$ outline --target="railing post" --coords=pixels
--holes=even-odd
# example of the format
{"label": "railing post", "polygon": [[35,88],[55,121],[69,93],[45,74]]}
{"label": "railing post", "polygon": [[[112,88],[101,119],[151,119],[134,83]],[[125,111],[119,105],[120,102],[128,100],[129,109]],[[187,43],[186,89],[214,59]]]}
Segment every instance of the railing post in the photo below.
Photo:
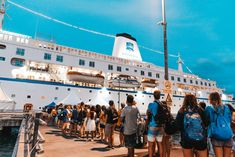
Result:
{"label": "railing post", "polygon": [[41,113],[36,113],[35,121],[34,130],[32,143],[32,147],[31,150],[32,148],[31,152],[32,150],[30,157],[35,157],[36,153],[36,147],[38,134],[39,126],[39,120],[41,116]]}

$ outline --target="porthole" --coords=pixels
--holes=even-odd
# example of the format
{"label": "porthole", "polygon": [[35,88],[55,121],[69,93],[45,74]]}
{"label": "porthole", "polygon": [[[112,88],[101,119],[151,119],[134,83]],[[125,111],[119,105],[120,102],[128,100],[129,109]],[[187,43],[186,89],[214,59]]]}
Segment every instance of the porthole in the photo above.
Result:
{"label": "porthole", "polygon": [[0,49],[6,49],[6,45],[2,44],[0,44]]}
{"label": "porthole", "polygon": [[30,99],[31,97],[31,95],[27,95],[27,98]]}

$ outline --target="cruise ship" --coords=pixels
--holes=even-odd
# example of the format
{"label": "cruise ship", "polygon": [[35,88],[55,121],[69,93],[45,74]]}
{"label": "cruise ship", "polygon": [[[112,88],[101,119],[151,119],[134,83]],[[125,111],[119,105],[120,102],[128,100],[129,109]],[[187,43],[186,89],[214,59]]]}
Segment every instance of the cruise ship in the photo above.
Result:
{"label": "cruise ship", "polygon": [[[103,105],[108,105],[108,100],[113,100],[118,108],[122,102],[125,102],[127,94],[132,94],[135,98],[138,107],[141,112],[145,113],[149,103],[153,101],[152,92],[157,89],[162,91],[162,100],[166,100],[164,74],[164,68],[142,60],[141,54],[136,39],[127,33],[121,33],[116,35],[113,48],[112,56],[80,49],[36,39],[32,37],[15,32],[3,31],[2,27],[5,11],[3,0],[0,12],[1,27],[0,36],[0,95],[4,95],[6,100],[0,100],[1,108],[23,109],[24,104],[28,103],[32,103],[35,110],[40,110],[46,105],[52,102],[59,103],[69,99],[77,100],[73,103],[78,103],[82,101],[88,104],[94,105],[98,104]],[[215,91],[220,93],[224,103],[228,103],[235,105],[232,95],[225,94],[223,89],[219,88],[215,81],[204,79],[196,75],[184,72],[182,66],[182,61],[180,57],[178,59],[178,69],[169,69],[169,78],[170,84],[167,99],[170,103],[172,112],[176,114],[182,104],[185,94],[192,93],[196,95],[199,101],[203,101],[209,105],[208,94]]]}

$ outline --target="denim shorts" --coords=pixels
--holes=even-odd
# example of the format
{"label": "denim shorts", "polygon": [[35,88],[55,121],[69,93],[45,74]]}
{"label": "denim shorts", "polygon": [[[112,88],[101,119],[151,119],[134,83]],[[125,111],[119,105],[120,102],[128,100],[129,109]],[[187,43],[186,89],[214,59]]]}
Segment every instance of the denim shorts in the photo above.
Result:
{"label": "denim shorts", "polygon": [[220,147],[233,147],[233,138],[230,139],[226,141],[223,141],[217,140],[213,138],[211,138],[211,142],[213,146]]}
{"label": "denim shorts", "polygon": [[136,142],[137,136],[136,138],[136,133],[129,135],[124,135],[124,137],[125,147],[130,148],[134,148],[136,146]]}
{"label": "denim shorts", "polygon": [[147,137],[149,142],[153,142],[157,141],[158,142],[162,142],[163,136],[163,129],[160,127],[149,127],[148,129],[148,133]]}

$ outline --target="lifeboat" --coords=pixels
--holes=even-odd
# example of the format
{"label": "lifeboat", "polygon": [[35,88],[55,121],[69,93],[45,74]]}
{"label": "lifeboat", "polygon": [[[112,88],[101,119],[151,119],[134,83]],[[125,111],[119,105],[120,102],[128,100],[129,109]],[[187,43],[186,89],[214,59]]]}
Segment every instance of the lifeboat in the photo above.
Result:
{"label": "lifeboat", "polygon": [[143,79],[141,82],[142,86],[145,87],[154,88],[158,85],[157,84],[156,80],[152,79]]}
{"label": "lifeboat", "polygon": [[109,85],[112,87],[129,88],[139,88],[141,84],[139,83],[135,77],[127,75],[120,75],[117,77],[111,78],[109,81]]}
{"label": "lifeboat", "polygon": [[69,81],[82,82],[87,83],[98,84],[103,85],[104,83],[104,76],[103,76],[100,74],[91,74],[80,72],[74,71],[70,71],[68,72],[67,73],[67,77]]}

